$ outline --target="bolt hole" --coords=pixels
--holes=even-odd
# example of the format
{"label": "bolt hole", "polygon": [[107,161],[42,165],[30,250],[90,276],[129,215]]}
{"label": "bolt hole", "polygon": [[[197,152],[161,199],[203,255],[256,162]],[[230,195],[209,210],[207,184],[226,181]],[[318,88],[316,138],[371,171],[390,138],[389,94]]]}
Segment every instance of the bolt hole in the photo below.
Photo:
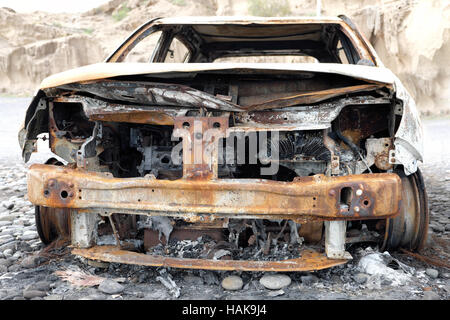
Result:
{"label": "bolt hole", "polygon": [[353,195],[353,191],[351,187],[345,187],[341,189],[340,196],[340,203],[348,206],[349,207],[351,206]]}
{"label": "bolt hole", "polygon": [[316,197],[313,197],[313,200],[316,200]]}
{"label": "bolt hole", "polygon": [[185,122],[181,125],[184,126],[182,127],[186,129],[190,127],[190,123],[189,122]]}
{"label": "bolt hole", "polygon": [[152,192],[154,192],[154,189],[152,189]]}
{"label": "bolt hole", "polygon": [[66,199],[68,196],[68,192],[66,190],[62,190],[64,191],[61,191],[60,195],[62,199]]}
{"label": "bolt hole", "polygon": [[363,206],[367,207],[368,206],[370,205],[370,201],[368,199],[364,199],[366,200],[363,200]]}
{"label": "bolt hole", "polygon": [[138,202],[142,201],[140,200],[142,199],[138,199]]}
{"label": "bolt hole", "polygon": [[49,190],[44,190],[44,195],[47,196],[51,193],[50,192]]}
{"label": "bolt hole", "polygon": [[220,128],[221,126],[219,122],[214,122],[213,125],[214,128]]}
{"label": "bolt hole", "polygon": [[160,162],[164,164],[169,164],[170,162],[170,157],[166,155],[165,155],[161,158]]}

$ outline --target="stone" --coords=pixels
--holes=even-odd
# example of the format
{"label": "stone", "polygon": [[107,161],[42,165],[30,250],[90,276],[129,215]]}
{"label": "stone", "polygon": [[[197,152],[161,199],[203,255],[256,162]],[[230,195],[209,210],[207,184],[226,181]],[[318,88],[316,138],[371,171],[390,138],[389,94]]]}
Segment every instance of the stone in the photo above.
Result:
{"label": "stone", "polygon": [[450,223],[449,223],[445,225],[445,229],[446,231],[450,231]]}
{"label": "stone", "polygon": [[308,286],[313,284],[319,281],[319,279],[314,275],[307,275],[305,276],[301,276],[300,278],[303,284]]}
{"label": "stone", "polygon": [[106,296],[100,293],[93,293],[86,297],[79,300],[106,300],[107,298]]}
{"label": "stone", "polygon": [[280,296],[285,294],[284,290],[281,289],[279,290],[270,291],[267,295],[267,296],[272,297]]}
{"label": "stone", "polygon": [[4,251],[6,249],[3,249],[3,245],[10,244],[8,243],[14,242],[14,238],[13,236],[9,234],[4,234],[6,235],[0,235],[0,244],[2,247],[0,251]]}
{"label": "stone", "polygon": [[42,297],[46,296],[46,293],[42,291],[30,289],[31,290],[24,290],[23,293],[23,297],[27,299],[31,299],[37,297]]}
{"label": "stone", "polygon": [[11,222],[19,216],[16,215],[1,215],[0,217],[0,221],[5,222]]}
{"label": "stone", "polygon": [[435,223],[437,224],[434,224],[430,225],[433,231],[437,232],[441,232],[440,233],[445,231],[445,227],[441,224]]}
{"label": "stone", "polygon": [[8,267],[7,267],[4,265],[0,265],[0,274],[6,273],[8,271]]}
{"label": "stone", "polygon": [[29,256],[23,259],[20,265],[24,268],[32,268],[36,267],[39,259],[37,258],[39,257],[32,255],[34,256]]}
{"label": "stone", "polygon": [[354,277],[353,277],[356,283],[357,282],[359,284],[363,284],[367,282],[369,276],[367,274],[361,273],[356,274]]}
{"label": "stone", "polygon": [[44,300],[63,300],[63,296],[55,294],[51,294],[53,295],[49,295],[45,297],[44,296]]}
{"label": "stone", "polygon": [[121,293],[124,289],[124,286],[115,281],[110,279],[105,279],[107,280],[102,281],[99,286],[98,289],[100,291],[107,294],[117,294]]}
{"label": "stone", "polygon": [[21,266],[17,264],[14,264],[8,267],[8,272],[16,272],[20,270],[21,268]]}
{"label": "stone", "polygon": [[38,236],[37,232],[33,231],[25,231],[21,237],[19,237],[23,240],[33,240],[37,238],[38,238]]}
{"label": "stone", "polygon": [[0,251],[2,252],[7,249],[12,249],[14,250],[17,244],[17,241],[1,241],[0,239]]}
{"label": "stone", "polygon": [[242,289],[243,285],[243,281],[239,276],[231,275],[233,276],[229,276],[223,279],[221,284],[224,289],[227,290],[234,291]]}
{"label": "stone", "polygon": [[7,249],[3,251],[3,255],[5,258],[9,258],[12,257],[13,253],[13,250],[11,249]]}
{"label": "stone", "polygon": [[422,300],[440,300],[440,297],[436,292],[432,291],[424,291]]}
{"label": "stone", "polygon": [[7,259],[0,259],[0,265],[8,267],[13,263],[11,260]]}
{"label": "stone", "polygon": [[12,210],[14,206],[14,202],[10,201],[3,201],[2,203],[3,207],[4,207],[8,210]]}
{"label": "stone", "polygon": [[426,274],[432,278],[435,279],[438,277],[439,273],[436,269],[428,268],[426,270]]}
{"label": "stone", "polygon": [[291,279],[289,276],[282,274],[276,274],[270,275],[266,274],[259,281],[265,288],[273,290],[278,290],[288,286],[291,284]]}
{"label": "stone", "polygon": [[30,289],[32,289],[42,291],[46,291],[50,290],[50,282],[46,281],[39,281],[35,283],[34,282],[31,286],[30,284]]}

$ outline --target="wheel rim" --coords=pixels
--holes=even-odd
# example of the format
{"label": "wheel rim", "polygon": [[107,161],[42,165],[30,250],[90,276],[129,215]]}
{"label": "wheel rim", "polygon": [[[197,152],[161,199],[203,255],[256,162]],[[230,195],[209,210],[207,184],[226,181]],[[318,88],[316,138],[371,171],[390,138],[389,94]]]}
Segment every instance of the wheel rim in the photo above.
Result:
{"label": "wheel rim", "polygon": [[429,215],[426,191],[422,176],[418,169],[417,172],[407,177],[403,172],[398,172],[402,182],[402,200],[399,214],[394,218],[386,220],[386,224],[384,241],[382,246],[382,250],[395,250],[401,248],[416,251],[423,249],[427,236]]}
{"label": "wheel rim", "polygon": [[71,227],[70,210],[66,208],[52,208],[40,206],[35,206],[35,214],[36,226],[38,234],[42,242],[47,245],[59,238],[70,238],[70,233]]}

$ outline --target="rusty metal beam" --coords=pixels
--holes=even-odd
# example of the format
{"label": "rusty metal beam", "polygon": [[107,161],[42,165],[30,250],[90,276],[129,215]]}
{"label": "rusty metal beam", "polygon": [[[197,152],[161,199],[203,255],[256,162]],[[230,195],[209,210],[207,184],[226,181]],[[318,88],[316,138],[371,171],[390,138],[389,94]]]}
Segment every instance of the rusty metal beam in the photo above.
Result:
{"label": "rusty metal beam", "polygon": [[71,253],[90,259],[116,263],[135,264],[149,266],[196,269],[215,270],[219,270],[258,271],[275,271],[282,272],[307,271],[324,269],[346,263],[347,260],[328,259],[323,253],[307,250],[301,252],[300,258],[278,261],[218,260],[196,259],[177,258],[154,255],[150,255],[122,250],[114,246],[97,246],[87,249],[80,249],[74,248]]}
{"label": "rusty metal beam", "polygon": [[[401,202],[401,181],[398,175],[391,173],[369,174],[329,177],[322,175],[298,178],[291,182],[284,182],[258,179],[158,180],[153,177],[135,178],[115,178],[108,174],[57,166],[35,164],[30,167],[28,174],[28,197],[33,204],[51,207],[72,208],[82,212],[93,212],[105,214],[116,212],[133,214],[164,215],[185,218],[211,219],[229,217],[234,218],[328,220],[377,219],[395,216],[399,210]],[[341,191],[344,187],[347,194],[351,190],[352,196],[347,209],[341,209]]]}

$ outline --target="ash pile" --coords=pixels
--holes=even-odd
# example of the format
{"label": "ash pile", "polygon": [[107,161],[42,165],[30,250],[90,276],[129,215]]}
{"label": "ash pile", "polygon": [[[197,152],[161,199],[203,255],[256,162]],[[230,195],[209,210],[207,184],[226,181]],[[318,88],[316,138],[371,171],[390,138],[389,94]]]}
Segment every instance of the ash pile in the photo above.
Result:
{"label": "ash pile", "polygon": [[199,223],[187,223],[182,220],[171,219],[167,217],[149,217],[140,221],[139,228],[144,230],[144,250],[148,254],[181,258],[219,260],[246,260],[277,261],[301,257],[300,253],[305,247],[304,238],[299,235],[300,225],[290,220],[223,219],[219,221]]}

